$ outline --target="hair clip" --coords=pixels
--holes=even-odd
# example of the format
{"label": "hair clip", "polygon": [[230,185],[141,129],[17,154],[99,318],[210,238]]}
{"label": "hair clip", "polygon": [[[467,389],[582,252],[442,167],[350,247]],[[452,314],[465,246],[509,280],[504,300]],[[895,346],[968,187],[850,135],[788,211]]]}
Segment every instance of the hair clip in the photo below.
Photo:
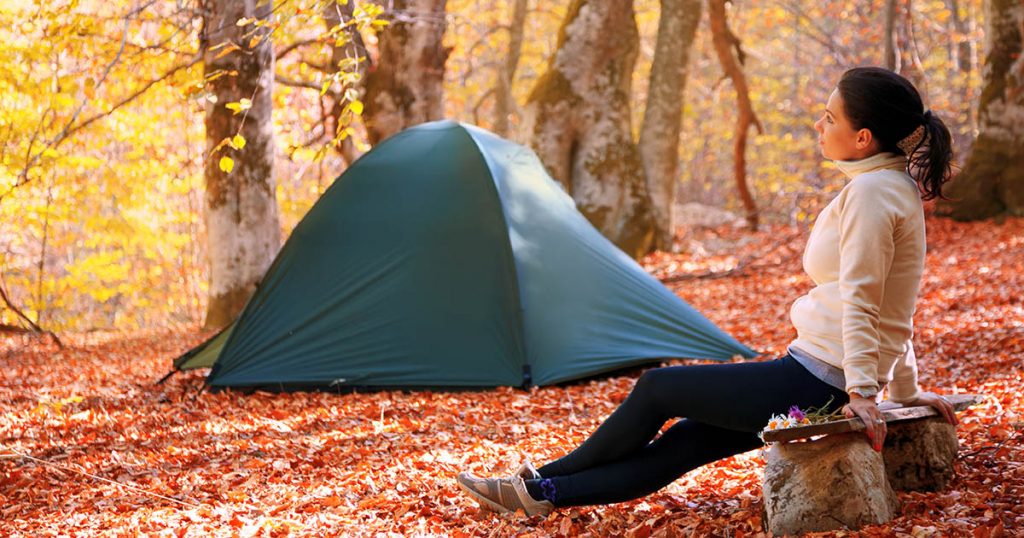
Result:
{"label": "hair clip", "polygon": [[905,154],[908,156],[919,146],[926,136],[925,125],[919,125],[914,131],[897,143],[897,147]]}

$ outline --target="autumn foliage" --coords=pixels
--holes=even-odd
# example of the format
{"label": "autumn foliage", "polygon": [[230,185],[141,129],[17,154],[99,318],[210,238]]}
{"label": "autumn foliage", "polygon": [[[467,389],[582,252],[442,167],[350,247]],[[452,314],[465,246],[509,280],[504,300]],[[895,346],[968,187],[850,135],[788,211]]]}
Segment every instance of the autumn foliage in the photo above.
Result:
{"label": "autumn foliage", "polygon": [[[59,350],[47,340],[18,336],[0,342],[0,534],[41,536],[84,534],[194,536],[373,535],[524,536],[754,536],[762,534],[760,480],[763,463],[758,451],[726,460],[688,474],[657,494],[630,503],[558,510],[544,519],[485,513],[454,487],[453,476],[465,468],[481,473],[509,473],[524,457],[540,463],[561,455],[581,441],[627,395],[638,373],[527,391],[507,388],[485,392],[383,392],[354,394],[201,392],[202,373],[178,374],[161,386],[153,383],[170,368],[171,359],[205,337],[193,332],[85,333],[65,336],[66,349]],[[1021,393],[1024,349],[1024,218],[1002,223],[960,224],[929,219],[929,254],[916,320],[922,386],[940,391],[985,394],[985,402],[962,413],[956,478],[944,492],[899,494],[903,510],[890,524],[862,529],[861,536],[1014,536],[1024,532],[1024,397]],[[720,326],[771,357],[780,354],[793,335],[787,319],[788,304],[811,286],[798,265],[804,234],[793,228],[773,227],[753,236],[728,228],[686,234],[690,255],[654,255],[643,261],[657,277],[741,268],[727,278],[678,279],[670,286]],[[780,245],[778,238],[801,237]]]}
{"label": "autumn foliage", "polygon": [[[52,331],[127,330],[202,323],[209,290],[208,246],[204,208],[203,166],[207,160],[239,173],[243,141],[233,138],[213,141],[218,152],[209,152],[203,120],[205,108],[216,100],[203,73],[201,12],[196,2],[160,0],[137,3],[93,0],[17,1],[0,2],[0,287],[35,324]],[[728,2],[729,27],[743,40],[752,105],[766,132],[751,138],[747,165],[752,194],[764,222],[804,222],[831,197],[811,125],[845,67],[882,63],[884,0],[856,2]],[[348,162],[327,143],[335,136],[355,137],[355,153],[367,150],[353,57],[330,71],[335,47],[345,47],[353,34],[328,26],[321,9],[335,0],[283,0],[276,3],[272,39],[276,50],[273,125],[277,147],[274,177],[283,239]],[[981,0],[917,1],[899,20],[901,71],[921,88],[930,107],[951,126],[959,154],[965,157],[976,132],[985,18]],[[707,21],[701,21],[691,56],[683,107],[677,201],[740,209],[733,181],[734,92],[717,59]],[[509,54],[511,0],[447,0],[444,116],[494,129],[495,86]],[[513,103],[508,136],[524,143],[522,107],[553,54],[569,0],[531,3],[524,22],[521,57],[510,87]],[[630,98],[634,129],[640,127],[656,45],[661,1],[634,0],[640,43]],[[385,30],[374,2],[353,2],[363,7],[345,21],[362,29],[370,60],[376,60],[377,30]],[[0,308],[0,324],[23,326],[23,320],[8,308]],[[248,102],[232,100],[221,104],[243,114]],[[224,44],[214,54],[239,52]]]}

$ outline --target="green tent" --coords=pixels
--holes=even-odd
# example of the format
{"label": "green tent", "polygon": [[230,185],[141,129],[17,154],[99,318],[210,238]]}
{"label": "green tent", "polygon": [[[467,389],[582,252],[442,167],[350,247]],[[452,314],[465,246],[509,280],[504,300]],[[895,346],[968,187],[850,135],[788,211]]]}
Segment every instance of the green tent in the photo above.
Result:
{"label": "green tent", "polygon": [[573,202],[547,174],[534,152],[476,127],[441,120],[411,128],[381,143],[343,173],[296,227],[235,323],[207,342],[174,361],[177,370],[213,366],[206,382],[213,387],[257,387],[275,389],[326,387],[475,387],[547,385],[668,357],[723,359],[755,355],[663,286],[605,238],[576,209]]}

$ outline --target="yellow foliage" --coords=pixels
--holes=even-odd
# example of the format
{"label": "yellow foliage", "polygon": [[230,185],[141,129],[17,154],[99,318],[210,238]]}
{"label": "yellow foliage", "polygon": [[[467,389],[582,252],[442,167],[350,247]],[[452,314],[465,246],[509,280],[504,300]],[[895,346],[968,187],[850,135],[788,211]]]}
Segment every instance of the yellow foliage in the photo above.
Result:
{"label": "yellow foliage", "polygon": [[251,100],[246,98],[242,98],[239,102],[234,102],[226,103],[224,106],[230,110],[235,114],[238,114],[242,112],[251,108],[252,104]]}

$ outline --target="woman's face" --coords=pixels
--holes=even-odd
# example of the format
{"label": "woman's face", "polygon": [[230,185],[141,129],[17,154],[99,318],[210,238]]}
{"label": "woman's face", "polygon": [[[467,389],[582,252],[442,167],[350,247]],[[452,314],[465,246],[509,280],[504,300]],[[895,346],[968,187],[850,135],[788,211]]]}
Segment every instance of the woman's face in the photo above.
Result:
{"label": "woman's face", "polygon": [[820,119],[815,122],[814,126],[819,135],[818,141],[823,157],[832,160],[858,160],[869,156],[877,152],[873,138],[870,131],[866,129],[854,129],[851,123],[845,114],[842,98],[838,90],[834,90],[827,102],[825,111]]}

